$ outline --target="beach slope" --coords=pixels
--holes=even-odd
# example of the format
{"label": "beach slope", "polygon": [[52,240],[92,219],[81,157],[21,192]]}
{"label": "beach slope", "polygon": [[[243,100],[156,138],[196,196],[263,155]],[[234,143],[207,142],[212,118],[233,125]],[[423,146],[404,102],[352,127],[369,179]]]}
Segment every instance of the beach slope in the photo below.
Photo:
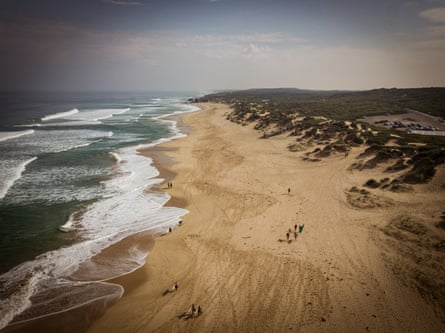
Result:
{"label": "beach slope", "polygon": [[[125,296],[92,325],[88,332],[276,332],[293,331],[316,332],[443,332],[445,325],[431,303],[393,273],[391,262],[396,259],[403,264],[405,258],[381,236],[395,216],[419,213],[419,204],[413,205],[413,193],[379,193],[369,199],[375,204],[357,205],[364,198],[351,197],[347,189],[361,185],[369,178],[377,175],[377,170],[362,172],[347,170],[359,152],[353,150],[347,158],[340,154],[316,163],[302,160],[300,155],[287,149],[291,139],[284,135],[265,140],[250,126],[241,126],[225,120],[230,108],[221,104],[204,104],[202,111],[182,116],[182,122],[191,129],[188,137],[164,144],[157,148],[172,163],[167,163],[174,187],[166,189],[173,197],[173,203],[182,205],[189,211],[182,224],[169,233],[157,239],[144,267],[118,280],[126,290]],[[415,202],[422,202],[422,209],[430,213],[439,211],[445,201],[425,187],[420,189]],[[192,304],[202,307],[203,315],[189,318],[186,313]],[[179,290],[162,295],[176,280]],[[295,240],[294,224],[305,225]],[[444,177],[442,168],[437,175]],[[289,241],[286,234],[290,228]]]}

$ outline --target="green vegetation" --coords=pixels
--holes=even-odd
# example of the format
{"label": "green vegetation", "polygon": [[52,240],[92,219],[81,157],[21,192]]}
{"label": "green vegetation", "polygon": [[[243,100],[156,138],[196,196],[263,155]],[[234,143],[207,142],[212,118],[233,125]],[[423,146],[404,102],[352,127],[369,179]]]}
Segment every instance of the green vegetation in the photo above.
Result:
{"label": "green vegetation", "polygon": [[411,158],[409,162],[413,166],[403,177],[403,182],[413,184],[426,182],[430,180],[434,175],[436,166],[445,162],[445,151],[438,147],[433,147],[427,146],[419,149]]}
{"label": "green vegetation", "polygon": [[[258,89],[223,92],[207,95],[202,99],[213,101],[223,102],[234,106],[236,115],[241,119],[245,113],[249,113],[249,120],[256,120],[266,118],[268,122],[277,124],[285,122],[290,114],[297,114],[301,116],[322,116],[339,120],[355,120],[364,116],[404,113],[407,108],[416,110],[438,116],[445,117],[445,88],[419,88],[417,89],[379,89],[367,91],[314,91],[295,89]],[[266,112],[270,114],[266,117],[260,116]]]}
{"label": "green vegetation", "polygon": [[[394,163],[385,169],[385,173],[395,173],[401,171],[406,170],[392,184],[391,189],[400,189],[400,183],[413,184],[426,183],[435,175],[436,167],[440,164],[445,163],[445,152],[440,146],[425,146],[421,147],[413,146],[391,146],[391,147],[376,145],[374,144],[366,149],[359,157],[363,162],[354,164],[353,168],[360,170],[374,168],[378,165],[384,163]],[[374,180],[368,180],[365,184],[366,187],[376,188],[380,187],[385,188],[389,187],[387,183],[389,179],[385,177],[384,181],[378,182]]]}
{"label": "green vegetation", "polygon": [[359,189],[355,186],[350,188],[349,192],[354,193],[359,193],[363,195],[367,195],[371,193],[370,192],[364,189]]}
{"label": "green vegetation", "polygon": [[370,179],[363,185],[369,188],[377,188],[381,187],[383,189],[390,188],[391,190],[391,184],[388,182],[391,180],[387,177],[386,177],[378,181],[374,179]]}
{"label": "green vegetation", "polygon": [[356,121],[367,116],[405,113],[407,109],[413,109],[445,118],[445,88],[421,88],[419,89],[383,89],[345,92],[337,91],[313,91],[294,89],[258,89],[217,93],[205,96],[200,100],[226,103],[232,106],[233,110],[226,118],[232,121],[244,125],[254,122],[254,128],[263,132],[261,137],[265,139],[277,135],[285,134],[295,137],[295,143],[289,145],[288,149],[295,152],[305,150],[309,147],[316,146],[313,151],[305,153],[303,160],[317,162],[334,154],[340,153],[347,157],[351,148],[363,146],[364,152],[358,156],[359,161],[353,164],[350,168],[360,170],[372,168],[387,163],[384,173],[395,174],[394,179],[386,178],[382,181],[370,180],[363,186],[370,188],[379,188],[400,191],[410,190],[408,185],[428,182],[435,174],[437,165],[445,163],[445,137],[416,135],[393,129]]}
{"label": "green vegetation", "polygon": [[365,184],[365,186],[372,188],[378,188],[380,185],[380,183],[374,179],[369,179]]}

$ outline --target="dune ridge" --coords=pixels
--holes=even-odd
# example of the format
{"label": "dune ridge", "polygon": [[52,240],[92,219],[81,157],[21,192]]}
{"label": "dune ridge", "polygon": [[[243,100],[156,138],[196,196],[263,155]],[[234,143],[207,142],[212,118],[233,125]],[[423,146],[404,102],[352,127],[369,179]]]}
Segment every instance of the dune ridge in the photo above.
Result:
{"label": "dune ridge", "polygon": [[[354,187],[359,188],[370,178],[379,179],[380,168],[359,171],[349,168],[361,151],[354,147],[346,158],[341,154],[334,154],[316,163],[303,161],[303,152],[291,152],[287,148],[291,140],[286,134],[260,141],[260,133],[253,130],[252,125],[242,126],[226,121],[226,115],[230,110],[227,105],[206,103],[201,111],[180,117],[183,123],[190,128],[189,136],[157,147],[157,155],[164,153],[173,186],[167,191],[190,212],[173,232],[158,238],[145,266],[120,280],[127,292],[121,300],[107,310],[104,316],[92,324],[88,332],[307,332],[355,332],[359,331],[396,332],[439,332],[445,329],[443,313],[432,297],[418,292],[412,283],[416,278],[399,270],[403,277],[395,272],[407,262],[415,265],[408,254],[399,251],[399,242],[406,240],[391,237],[399,223],[393,219],[404,214],[422,222],[428,232],[441,239],[443,232],[434,226],[444,204],[443,187],[445,171],[441,165],[430,184],[416,185],[414,192],[397,193],[378,189],[366,189],[372,196],[350,190]],[[178,317],[193,304],[203,307],[203,316],[184,320]],[[287,243],[286,232],[296,224],[305,224],[304,231]],[[162,295],[176,280],[180,286],[176,292]],[[437,260],[442,260],[442,252],[436,251]],[[436,269],[439,282],[444,273]],[[371,199],[371,204],[353,204]],[[348,193],[355,195],[348,199]]]}

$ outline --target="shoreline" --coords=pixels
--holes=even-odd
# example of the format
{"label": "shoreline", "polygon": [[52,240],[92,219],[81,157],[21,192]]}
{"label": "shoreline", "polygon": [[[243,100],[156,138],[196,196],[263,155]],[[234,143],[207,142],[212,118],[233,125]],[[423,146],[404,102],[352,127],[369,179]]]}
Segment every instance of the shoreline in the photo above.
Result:
{"label": "shoreline", "polygon": [[[347,331],[439,332],[445,328],[445,321],[437,315],[431,303],[409,286],[410,280],[393,272],[393,258],[404,260],[385,238],[386,230],[401,213],[427,220],[428,214],[437,215],[444,203],[437,191],[445,191],[439,186],[445,178],[445,168],[441,168],[433,183],[417,187],[416,193],[393,193],[386,191],[372,191],[372,195],[387,205],[364,209],[353,205],[346,190],[381,174],[381,170],[347,171],[348,167],[361,152],[354,148],[348,157],[332,156],[318,163],[303,161],[299,155],[286,149],[293,138],[282,136],[262,140],[252,126],[241,126],[226,120],[224,115],[230,110],[226,105],[206,103],[200,111],[180,116],[185,125],[190,127],[189,136],[144,149],[140,153],[149,156],[165,181],[159,185],[159,190],[167,191],[172,198],[165,204],[189,210],[181,226],[156,239],[145,264],[133,272],[108,281],[117,283],[125,289],[124,295],[97,317],[85,331],[90,332],[192,332],[201,331],[224,332]],[[285,233],[294,223],[305,224],[304,232],[295,240],[285,242]],[[181,316],[194,303],[203,307],[203,317],[182,321]],[[163,294],[177,280],[180,289],[173,293]],[[173,188],[167,189],[164,184],[173,181]]]}
{"label": "shoreline", "polygon": [[[0,332],[47,332],[49,327],[57,331],[63,326],[64,332],[77,332],[86,331],[94,320],[100,317],[107,309],[110,305],[119,301],[122,297],[109,300],[106,295],[98,299],[94,299],[84,304],[65,310],[55,313],[17,323],[13,323],[3,328]],[[94,262],[96,258],[102,259],[105,258],[118,258],[122,253],[126,253],[130,247],[136,244],[141,244],[148,249],[148,257],[154,245],[155,239],[166,235],[155,229],[141,232],[128,236],[106,248],[98,254],[90,259]],[[145,190],[158,193],[168,189],[162,185],[173,178],[176,175],[165,166],[173,164],[164,153],[164,149],[159,147],[165,142],[146,148],[137,149],[137,153],[151,159],[153,167],[157,169],[160,174],[154,178],[163,178],[164,182],[158,185],[153,185]],[[107,283],[119,285],[123,290],[123,294],[132,290],[140,283],[145,280],[146,277],[142,269],[145,264],[147,257],[143,264],[130,272],[124,273],[118,276],[97,281],[99,283]],[[180,117],[182,113],[162,117],[161,120],[174,121],[177,129],[177,134],[187,134],[188,130],[187,126],[181,124]],[[162,206],[180,208],[186,204],[178,200],[170,195],[170,199]],[[70,277],[75,281],[83,281],[80,274],[80,279],[76,279],[76,273]],[[178,138],[166,138],[166,143],[179,139]],[[70,328],[65,327],[64,322],[71,322]],[[198,111],[198,110],[185,112],[185,114]],[[84,282],[90,282],[88,279]]]}
{"label": "shoreline", "polygon": [[[344,191],[377,174],[377,170],[360,173],[346,170],[360,151],[355,149],[346,160],[343,156],[329,158],[316,165],[303,161],[286,149],[290,139],[284,136],[261,141],[250,125],[244,127],[227,121],[223,115],[229,110],[227,106],[208,103],[206,110],[180,117],[192,129],[188,137],[162,144],[156,153],[174,162],[165,168],[173,175],[174,186],[167,191],[190,211],[183,219],[183,225],[164,237],[157,237],[152,253],[141,270],[146,279],[129,291],[99,319],[93,323],[88,332],[118,331],[123,332],[205,331],[222,332],[280,332],[291,329],[312,332],[328,331],[391,330],[395,332],[440,331],[444,327],[431,305],[392,274],[381,253],[391,257],[395,252],[383,246],[378,231],[403,209],[414,215],[418,209],[412,203],[412,194],[397,194],[385,192],[385,196],[398,200],[404,207],[390,206],[384,209],[358,209],[347,202]],[[306,224],[305,232],[289,244],[283,241],[285,230],[296,222]],[[178,318],[192,303],[203,306],[203,317],[185,321]],[[425,210],[438,204],[431,201],[427,186],[419,187]],[[176,280],[180,287],[174,294],[162,296],[162,292]],[[131,285],[130,274],[123,283]],[[286,193],[289,186],[293,192]]]}
{"label": "shoreline", "polygon": [[[150,188],[151,190],[164,191],[168,191],[169,190],[165,183],[172,181],[177,174],[170,169],[176,162],[166,154],[169,152],[175,151],[175,149],[164,147],[165,143],[161,143],[161,144],[138,150],[138,153],[151,159],[152,160],[152,164],[159,172],[158,178],[165,179],[159,186]],[[117,303],[128,293],[135,289],[146,281],[147,275],[144,267],[149,259],[151,253],[149,253],[144,264],[132,272],[130,272],[119,277],[106,280],[106,282],[120,284],[124,289],[124,293]],[[187,208],[188,203],[186,200],[170,194],[170,199],[163,205],[167,207]],[[189,128],[181,123],[181,115],[170,115],[165,119],[177,121],[176,125],[182,134],[188,134]],[[161,234],[148,231],[149,237],[152,243],[151,249],[153,249],[158,239],[169,234]],[[200,108],[201,109],[193,112],[199,112],[206,109]],[[173,140],[166,143],[176,141]],[[178,226],[172,231],[174,232]]]}

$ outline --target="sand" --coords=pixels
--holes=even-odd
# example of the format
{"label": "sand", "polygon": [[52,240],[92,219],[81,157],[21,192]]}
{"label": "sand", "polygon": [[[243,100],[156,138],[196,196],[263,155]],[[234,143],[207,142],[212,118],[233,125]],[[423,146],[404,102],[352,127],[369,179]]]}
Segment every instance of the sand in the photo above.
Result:
{"label": "sand", "polygon": [[[218,104],[203,104],[203,110],[183,116],[181,121],[191,129],[188,137],[167,143],[143,153],[153,156],[162,169],[163,175],[173,182],[173,188],[167,190],[173,198],[170,203],[185,207],[190,213],[183,218],[183,224],[168,234],[157,239],[145,265],[135,272],[119,279],[126,291],[122,299],[108,309],[102,317],[93,323],[88,332],[361,332],[445,332],[444,318],[433,298],[416,290],[415,279],[403,267],[421,268],[421,263],[413,263],[409,248],[403,252],[401,246],[407,242],[400,226],[404,215],[426,226],[429,236],[424,241],[443,236],[443,232],[434,226],[444,207],[444,171],[442,167],[431,184],[416,186],[415,192],[399,193],[377,190],[366,196],[348,191],[353,186],[361,187],[367,179],[380,177],[381,170],[352,171],[347,169],[362,150],[354,149],[346,159],[343,154],[334,155],[319,162],[302,161],[302,152],[290,152],[287,148],[294,138],[282,135],[264,140],[251,126],[241,126],[226,120],[227,106]],[[185,320],[179,316],[189,309],[192,303],[202,307],[204,313],[199,317]],[[295,242],[293,233],[290,242],[286,242],[286,231],[295,224],[305,224],[304,229]],[[412,251],[425,250],[424,260],[443,260],[441,253],[428,256],[428,248],[417,242]],[[163,296],[163,292],[176,282],[180,285],[178,290]]]}

